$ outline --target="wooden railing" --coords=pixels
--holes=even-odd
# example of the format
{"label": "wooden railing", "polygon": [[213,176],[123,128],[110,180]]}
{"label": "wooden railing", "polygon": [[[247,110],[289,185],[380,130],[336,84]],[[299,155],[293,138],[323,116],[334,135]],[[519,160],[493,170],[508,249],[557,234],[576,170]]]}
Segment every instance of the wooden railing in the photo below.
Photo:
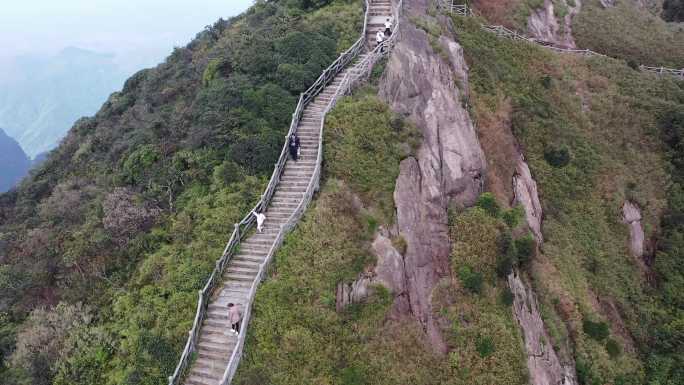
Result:
{"label": "wooden railing", "polygon": [[661,75],[670,75],[684,80],[684,69],[675,69],[663,67],[652,67],[640,65],[639,67],[641,71],[655,73]]}
{"label": "wooden railing", "polygon": [[[319,187],[322,170],[323,152],[323,130],[328,112],[334,108],[339,98],[350,92],[356,83],[352,84],[351,73],[355,72],[361,63],[378,50],[377,47],[362,61],[354,65],[353,69],[348,71],[323,111],[321,119],[318,142],[318,149],[315,167],[303,198],[291,216],[282,226],[259,271],[258,275],[250,289],[248,301],[241,325],[237,344],[220,384],[225,385],[230,383],[237,369],[243,350],[253,304],[259,282],[265,278],[266,268],[271,261],[276,251],[282,243],[285,235],[298,223]],[[366,15],[364,21],[364,29],[362,35],[350,49],[344,53],[322,74],[314,85],[300,97],[298,109],[293,116],[293,124],[290,129],[292,133],[296,132],[303,110],[309,102],[335,78],[337,74],[355,59],[366,46],[366,32],[369,7],[366,3]],[[387,47],[392,47],[399,30],[399,23],[397,22],[394,33],[391,38],[387,40]],[[399,13],[403,0],[399,0],[399,4],[395,9],[395,20],[399,20]],[[361,69],[365,73],[370,74],[372,66]],[[381,52],[384,56],[389,52],[389,48]],[[284,147],[284,151],[288,148]]]}
{"label": "wooden railing", "polygon": [[[340,96],[351,91],[351,79],[347,74],[343,83],[345,87],[340,87],[323,112],[316,166],[303,200],[286,223],[282,225],[250,289],[238,339],[223,376],[220,385],[226,385],[231,382],[241,358],[253,303],[259,282],[264,279],[266,268],[272,259],[275,252],[283,241],[284,235],[294,227],[303,214],[319,187],[322,164],[322,132],[325,116],[334,106]],[[348,50],[343,53],[327,68],[323,72],[310,88],[300,95],[286,139],[268,184],[258,203],[254,206],[253,211],[260,212],[268,206],[279,182],[288,157],[288,149],[287,144],[290,137],[295,134],[305,108],[328,84],[366,48],[366,36],[369,14],[369,0],[364,0],[364,17],[363,30],[360,37]],[[185,374],[191,362],[191,357],[196,350],[202,324],[205,317],[210,299],[215,289],[220,285],[225,267],[236,251],[245,234],[254,226],[255,219],[251,211],[239,223],[234,224],[234,229],[221,257],[217,261],[214,269],[203,289],[199,291],[199,296],[196,314],[185,346],[173,375],[168,378],[170,385],[178,385]],[[393,36],[386,42],[385,47],[391,48],[397,37]],[[402,0],[395,11],[395,20],[398,20]],[[363,71],[370,73],[372,65],[366,66]],[[398,31],[398,23],[394,31]]]}
{"label": "wooden railing", "polygon": [[376,63],[391,52],[401,33],[401,11],[403,8],[403,0],[399,0],[398,4],[393,9],[393,20],[395,20],[394,30],[390,37],[372,50],[359,62],[355,64],[354,69],[345,75],[340,87],[341,95],[350,94],[352,90],[369,78]]}
{"label": "wooden railing", "polygon": [[[556,52],[576,54],[587,56],[592,56],[608,58],[609,56],[587,49],[573,49],[554,46],[550,45],[546,42],[523,35],[517,32],[500,25],[488,25],[482,24],[481,27],[488,32],[495,33],[497,36],[536,44]],[[470,8],[466,5],[454,5],[454,0],[434,0],[438,8],[448,12],[463,16],[480,16]],[[653,67],[641,65],[639,67],[642,72],[648,72],[663,75],[669,75],[684,80],[684,69],[677,69],[662,67]]]}
{"label": "wooden railing", "polygon": [[435,0],[437,7],[445,11],[464,16],[471,16],[471,9],[465,4],[458,0]]}

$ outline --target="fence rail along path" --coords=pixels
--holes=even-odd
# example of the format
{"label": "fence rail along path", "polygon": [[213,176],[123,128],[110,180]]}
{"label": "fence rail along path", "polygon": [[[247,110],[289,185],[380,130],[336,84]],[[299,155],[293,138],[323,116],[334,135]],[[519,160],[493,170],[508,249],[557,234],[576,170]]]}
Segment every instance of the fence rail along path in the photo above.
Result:
{"label": "fence rail along path", "polygon": [[[254,232],[255,218],[251,211],[235,226],[228,242],[205,286],[200,290],[195,318],[175,372],[168,379],[169,385],[227,385],[231,382],[241,358],[257,287],[265,277],[266,269],[286,234],[296,225],[319,187],[322,166],[323,130],[326,115],[335,105],[339,98],[349,93],[357,86],[368,79],[375,63],[390,52],[399,34],[399,18],[402,0],[393,6],[390,0],[364,0],[364,25],[360,38],[324,71],[312,86],[300,95],[285,142],[266,189],[252,211],[266,214],[263,232]],[[239,306],[243,313],[239,334],[232,333],[227,310],[228,302]],[[384,21],[388,18],[394,19],[393,34],[380,45],[375,42],[375,32],[384,28]],[[301,154],[297,162],[289,158],[287,142],[295,133],[300,138]]]}
{"label": "fence rail along path", "polygon": [[[482,29],[495,34],[500,37],[523,41],[539,45],[550,50],[557,52],[575,54],[586,56],[595,56],[608,58],[608,56],[588,49],[574,49],[554,46],[540,40],[526,36],[501,25],[491,25],[481,24]],[[446,12],[462,16],[479,16],[475,11],[464,4],[458,4],[458,0],[434,0],[437,8]],[[684,69],[677,69],[662,67],[653,67],[641,65],[638,68],[643,72],[654,73],[660,75],[669,75],[684,80]]]}

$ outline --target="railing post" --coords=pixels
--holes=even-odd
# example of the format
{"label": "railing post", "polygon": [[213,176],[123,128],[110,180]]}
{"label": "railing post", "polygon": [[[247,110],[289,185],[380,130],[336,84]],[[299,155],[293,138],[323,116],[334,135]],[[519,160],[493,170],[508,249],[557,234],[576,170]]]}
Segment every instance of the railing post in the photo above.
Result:
{"label": "railing post", "polygon": [[239,223],[235,223],[234,226],[236,233],[236,239],[239,244],[240,242],[241,238],[240,234]]}

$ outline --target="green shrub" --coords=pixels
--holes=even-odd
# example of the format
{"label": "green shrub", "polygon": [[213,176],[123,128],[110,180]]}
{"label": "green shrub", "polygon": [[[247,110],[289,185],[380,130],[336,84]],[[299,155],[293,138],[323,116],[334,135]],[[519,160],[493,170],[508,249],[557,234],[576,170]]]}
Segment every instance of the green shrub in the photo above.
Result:
{"label": "green shrub", "polygon": [[593,339],[598,341],[602,341],[606,339],[610,334],[609,329],[607,323],[602,321],[594,322],[586,318],[583,322],[583,330],[587,335]]}
{"label": "green shrub", "polygon": [[617,341],[611,338],[609,338],[606,342],[605,348],[606,347],[607,352],[611,358],[616,358],[621,354],[622,350],[620,346]]}
{"label": "green shrub", "polygon": [[479,335],[476,340],[476,348],[481,358],[485,358],[491,355],[495,352],[495,347],[494,342],[492,338],[488,336],[483,336]]}
{"label": "green shrub", "polygon": [[580,385],[601,385],[601,382],[597,375],[594,372],[590,363],[578,357],[576,360],[576,366],[577,378]]}
{"label": "green shrub", "polygon": [[342,385],[351,385],[362,384],[367,382],[365,375],[362,369],[357,366],[349,367],[343,369],[341,375],[341,381]]}
{"label": "green shrub", "polygon": [[663,4],[663,15],[664,20],[671,22],[684,22],[684,0],[665,0]]}
{"label": "green shrub", "polygon": [[481,273],[473,270],[470,266],[464,265],[459,270],[459,278],[463,285],[463,287],[470,291],[470,292],[479,294],[481,292],[483,283],[483,277]]}
{"label": "green shrub", "polygon": [[524,215],[524,211],[521,205],[517,205],[510,209],[503,212],[502,219],[510,229],[515,229],[521,222]]}
{"label": "green shrub", "polygon": [[500,206],[496,200],[495,196],[489,192],[485,192],[479,196],[475,204],[478,207],[482,208],[486,212],[493,217],[499,217],[501,210]]}
{"label": "green shrub", "polygon": [[570,163],[571,158],[569,150],[567,146],[563,146],[557,147],[551,146],[544,150],[544,159],[552,166],[557,168],[561,168],[566,166]]}
{"label": "green shrub", "polygon": [[496,270],[497,274],[500,278],[504,278],[512,271],[513,267],[518,266],[518,252],[516,244],[512,237],[510,230],[502,232],[498,240],[498,250]]}
{"label": "green shrub", "polygon": [[517,260],[520,265],[525,265],[535,256],[537,244],[532,234],[528,233],[528,234],[522,237],[515,240],[515,248],[517,252]]}
{"label": "green shrub", "polygon": [[505,306],[511,306],[514,302],[514,296],[512,292],[508,286],[505,286],[502,290],[500,295],[500,299],[501,303]]}

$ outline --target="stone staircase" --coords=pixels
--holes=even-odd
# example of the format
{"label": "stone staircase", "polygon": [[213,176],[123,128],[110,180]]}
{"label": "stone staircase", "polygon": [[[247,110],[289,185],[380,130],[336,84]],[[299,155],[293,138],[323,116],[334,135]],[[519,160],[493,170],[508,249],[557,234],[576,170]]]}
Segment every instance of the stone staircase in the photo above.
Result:
{"label": "stone staircase", "polygon": [[[239,250],[227,264],[223,276],[223,286],[216,293],[209,304],[207,315],[202,324],[196,359],[192,364],[184,383],[188,385],[218,385],[221,380],[238,341],[238,337],[230,332],[231,326],[228,320],[227,303],[234,303],[244,310],[247,305],[250,289],[258,274],[260,266],[264,262],[269,251],[273,246],[282,225],[286,223],[303,199],[308,186],[313,176],[319,149],[319,138],[321,134],[321,123],[325,108],[337,92],[345,75],[350,71],[356,71],[352,63],[337,75],[333,81],[317,95],[313,101],[305,107],[297,130],[301,146],[301,156],[297,162],[288,158],[278,185],[267,209],[263,232],[255,233],[241,242]],[[362,61],[367,54],[360,54],[356,61]]]}
{"label": "stone staircase", "polygon": [[[391,0],[371,0],[369,10],[369,19],[367,27],[366,35],[369,47],[373,49],[377,46],[376,35],[377,32],[386,30],[384,24],[388,18],[392,19],[392,7]],[[392,20],[392,24],[396,24],[396,20]]]}

